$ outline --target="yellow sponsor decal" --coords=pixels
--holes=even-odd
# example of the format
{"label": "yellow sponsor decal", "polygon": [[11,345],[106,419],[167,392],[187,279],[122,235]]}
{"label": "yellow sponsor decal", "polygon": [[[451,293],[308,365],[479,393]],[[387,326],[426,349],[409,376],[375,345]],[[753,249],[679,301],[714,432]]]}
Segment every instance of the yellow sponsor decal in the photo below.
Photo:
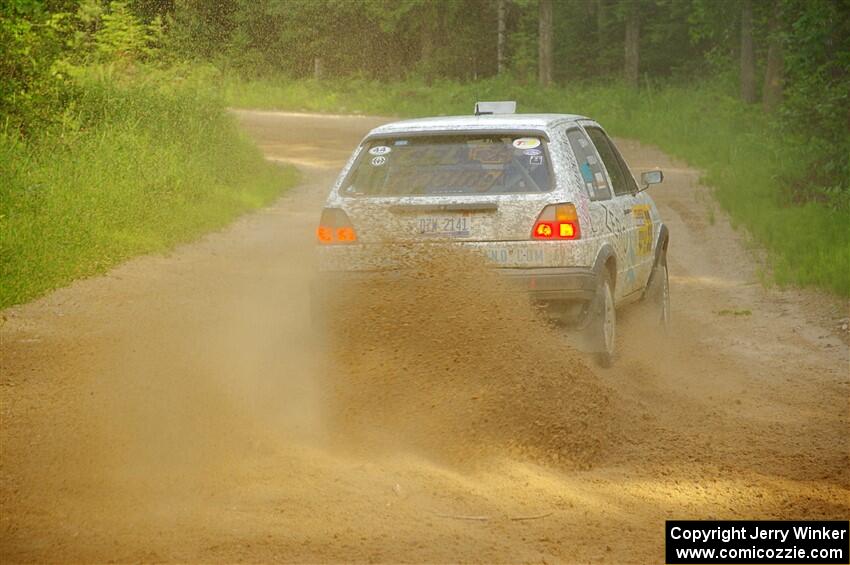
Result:
{"label": "yellow sponsor decal", "polygon": [[637,256],[643,256],[650,254],[652,250],[652,240],[653,228],[649,205],[637,205],[632,208],[633,216],[637,230]]}

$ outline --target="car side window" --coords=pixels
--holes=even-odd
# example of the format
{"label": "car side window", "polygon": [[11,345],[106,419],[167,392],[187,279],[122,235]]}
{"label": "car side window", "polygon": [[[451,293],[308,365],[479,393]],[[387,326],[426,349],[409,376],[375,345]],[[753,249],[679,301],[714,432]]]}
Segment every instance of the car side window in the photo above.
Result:
{"label": "car side window", "polygon": [[628,192],[634,193],[638,192],[638,187],[633,175],[632,176],[631,171],[619,150],[610,138],[606,136],[620,165],[625,177]]}
{"label": "car side window", "polygon": [[575,155],[585,187],[591,200],[595,201],[602,200],[607,200],[611,198],[611,191],[596,152],[587,136],[577,126],[566,130],[566,137]]}
{"label": "car side window", "polygon": [[630,175],[622,170],[621,162],[615,149],[602,130],[596,127],[585,127],[586,130],[597,150],[609,174],[615,195],[619,195],[628,194],[632,191],[627,179]]}

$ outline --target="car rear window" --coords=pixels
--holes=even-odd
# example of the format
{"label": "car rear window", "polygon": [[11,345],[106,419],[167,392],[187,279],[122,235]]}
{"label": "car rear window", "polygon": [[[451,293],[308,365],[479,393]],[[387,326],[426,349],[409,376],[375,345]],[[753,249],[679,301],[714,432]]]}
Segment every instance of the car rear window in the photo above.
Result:
{"label": "car rear window", "polygon": [[366,144],[342,186],[342,194],[346,196],[417,196],[471,194],[502,194],[547,192],[552,188],[550,164],[544,140],[538,136],[501,135],[417,136],[372,140]]}

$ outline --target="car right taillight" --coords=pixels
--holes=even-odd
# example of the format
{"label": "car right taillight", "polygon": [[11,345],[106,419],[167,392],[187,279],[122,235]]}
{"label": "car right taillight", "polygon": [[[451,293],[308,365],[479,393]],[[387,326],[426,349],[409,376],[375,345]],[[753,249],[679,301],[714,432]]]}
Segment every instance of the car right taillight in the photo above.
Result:
{"label": "car right taillight", "polygon": [[565,203],[561,204],[555,204],[546,206],[540,214],[534,225],[532,232],[532,238],[542,240],[574,240],[580,238],[580,227],[577,213],[574,205],[570,203]]}
{"label": "car right taillight", "polygon": [[350,244],[356,242],[357,236],[355,229],[348,216],[342,209],[336,208],[324,208],[320,220],[316,233],[319,244]]}

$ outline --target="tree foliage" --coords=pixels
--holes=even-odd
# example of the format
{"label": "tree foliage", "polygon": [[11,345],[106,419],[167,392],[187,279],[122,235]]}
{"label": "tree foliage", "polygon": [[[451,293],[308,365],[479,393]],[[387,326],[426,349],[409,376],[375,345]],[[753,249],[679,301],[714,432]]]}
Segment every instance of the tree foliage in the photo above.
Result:
{"label": "tree foliage", "polygon": [[[552,79],[566,88],[577,82],[603,83],[624,80],[639,86],[668,82],[712,81],[728,85],[729,93],[740,93],[748,103],[766,96],[765,108],[779,110],[775,121],[778,133],[805,137],[817,171],[803,171],[792,183],[796,199],[843,195],[843,201],[850,199],[850,135],[850,0],[552,0],[554,53],[552,63],[541,65],[540,26],[541,0],[506,0],[505,68],[519,82]],[[233,0],[229,2],[190,0],[159,1],[158,11],[150,9],[156,0],[146,0],[147,18],[156,14],[172,16],[172,34],[180,38],[179,47],[185,56],[205,58],[256,76],[283,73],[295,78],[313,76],[318,68],[327,77],[361,76],[382,80],[421,77],[473,80],[498,74],[498,0]],[[767,77],[770,46],[774,55]],[[765,83],[773,87],[762,94]]]}
{"label": "tree foliage", "polygon": [[[0,0],[0,110],[7,129],[29,130],[56,119],[73,98],[73,68],[91,64],[118,64],[127,66],[146,61],[202,60],[247,78],[280,75],[292,77],[355,77],[391,81],[421,76],[428,84],[437,79],[471,81],[496,75],[499,70],[499,0],[74,0]],[[760,99],[767,83],[765,104],[779,133],[804,139],[807,169],[789,183],[796,199],[850,200],[848,126],[850,122],[850,0],[544,0],[504,0],[503,74],[522,84],[532,84],[542,77],[566,89],[577,83],[604,84],[626,80],[634,87],[645,89],[661,84],[707,81],[722,85],[731,96],[738,96],[745,78],[744,97],[749,101]],[[540,16],[551,4],[552,36],[551,64],[540,65]],[[742,73],[742,29],[747,28],[753,55],[745,54]],[[751,20],[751,29],[741,17],[746,12]]]}
{"label": "tree foliage", "polygon": [[77,91],[74,75],[87,65],[116,63],[125,66],[156,59],[164,30],[159,15],[146,24],[123,2],[102,3],[97,0],[68,1],[51,3],[32,0],[7,0],[0,16],[0,113],[3,129],[6,133],[16,130],[25,135],[31,132],[67,122]]}

